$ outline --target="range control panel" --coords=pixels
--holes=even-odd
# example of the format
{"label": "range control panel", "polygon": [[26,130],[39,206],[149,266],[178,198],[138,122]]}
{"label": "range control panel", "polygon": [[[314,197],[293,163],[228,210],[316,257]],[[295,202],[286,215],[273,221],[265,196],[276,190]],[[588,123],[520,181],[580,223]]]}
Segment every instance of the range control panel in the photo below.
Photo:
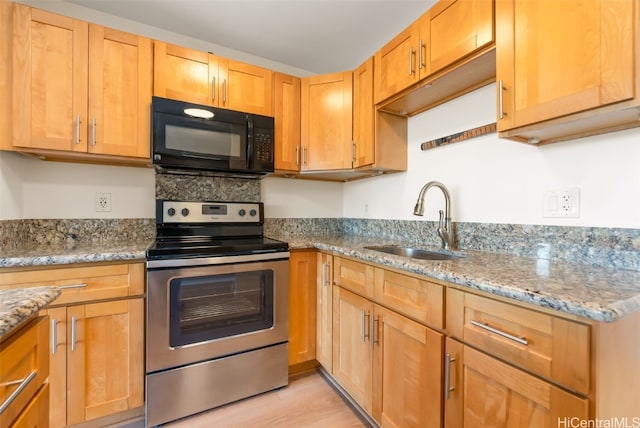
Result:
{"label": "range control panel", "polygon": [[157,217],[163,223],[261,223],[263,218],[263,203],[241,202],[199,202],[177,201],[158,201],[158,210]]}

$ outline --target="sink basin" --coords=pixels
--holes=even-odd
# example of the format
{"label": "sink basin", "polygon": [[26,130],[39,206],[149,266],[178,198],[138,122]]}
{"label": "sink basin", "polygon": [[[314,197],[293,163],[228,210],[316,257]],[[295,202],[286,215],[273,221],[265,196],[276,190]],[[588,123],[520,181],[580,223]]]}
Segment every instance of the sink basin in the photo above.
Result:
{"label": "sink basin", "polygon": [[432,251],[409,247],[404,247],[392,245],[383,245],[381,246],[365,246],[364,248],[385,253],[390,254],[425,260],[452,260],[466,257],[467,256],[445,252]]}

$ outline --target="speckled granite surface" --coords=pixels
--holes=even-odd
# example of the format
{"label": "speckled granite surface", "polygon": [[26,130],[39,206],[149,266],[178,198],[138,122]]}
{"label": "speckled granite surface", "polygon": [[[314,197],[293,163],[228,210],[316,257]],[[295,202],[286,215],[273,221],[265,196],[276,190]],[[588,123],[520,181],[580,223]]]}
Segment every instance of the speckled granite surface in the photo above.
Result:
{"label": "speckled granite surface", "polygon": [[220,177],[213,177],[201,175],[189,175],[156,173],[156,199],[188,200],[223,201],[237,201],[256,202],[260,201],[260,181],[255,179]]}
{"label": "speckled granite surface", "polygon": [[[610,322],[640,309],[640,272],[628,270],[573,264],[546,259],[466,250],[461,252],[466,258],[443,261],[428,261],[390,255],[363,248],[370,245],[392,244],[405,245],[407,241],[366,237],[340,236],[305,236],[274,234],[274,238],[288,241],[291,249],[314,248],[373,262],[498,295],[598,321]],[[431,250],[438,250],[438,247],[424,247]]]}
{"label": "speckled granite surface", "polygon": [[0,268],[19,267],[38,266],[92,262],[139,260],[144,260],[146,256],[145,251],[151,245],[152,241],[135,241],[126,243],[114,242],[96,242],[73,244],[53,244],[37,246],[26,246],[9,250],[0,250]]}
{"label": "speckled granite surface", "polygon": [[6,336],[14,329],[33,316],[42,308],[56,299],[60,295],[60,290],[56,287],[33,287],[5,290],[0,290],[0,338]]}

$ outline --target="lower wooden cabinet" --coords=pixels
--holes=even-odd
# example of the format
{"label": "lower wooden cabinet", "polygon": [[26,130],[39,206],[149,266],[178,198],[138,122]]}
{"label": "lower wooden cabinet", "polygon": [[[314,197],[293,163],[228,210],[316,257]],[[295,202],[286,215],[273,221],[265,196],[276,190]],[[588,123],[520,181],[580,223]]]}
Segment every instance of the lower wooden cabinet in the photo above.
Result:
{"label": "lower wooden cabinet", "polygon": [[145,269],[143,261],[111,263],[87,263],[55,266],[0,269],[0,289],[54,285],[61,288],[61,294],[51,306],[41,313],[49,315],[47,326],[52,338],[44,340],[50,369],[49,382],[49,428],[58,428],[81,423],[112,415],[117,419],[119,413],[135,409],[142,409],[144,402],[144,312]]}
{"label": "lower wooden cabinet", "polygon": [[588,400],[572,394],[550,383],[540,379],[475,349],[447,337],[446,346],[445,371],[445,427],[457,428],[462,427],[493,427],[548,428],[562,426],[569,426],[569,421],[586,421],[589,417]]}
{"label": "lower wooden cabinet", "polygon": [[316,251],[290,251],[289,272],[289,367],[314,361],[316,356]]}
{"label": "lower wooden cabinet", "polygon": [[333,256],[325,253],[317,253],[316,284],[316,359],[327,372],[332,373],[333,369],[333,283]]}
{"label": "lower wooden cabinet", "polygon": [[48,309],[52,327],[51,372],[50,428],[62,427],[95,419],[142,406],[144,382],[144,304],[142,298],[127,299]]}
{"label": "lower wooden cabinet", "polygon": [[334,286],[334,328],[333,375],[338,382],[362,408],[384,427],[440,427],[442,423],[441,396],[443,335],[403,316],[374,303],[343,288]]}
{"label": "lower wooden cabinet", "polygon": [[0,413],[0,428],[15,427],[28,427],[47,426],[48,412],[48,386],[46,382],[50,371],[48,355],[49,333],[48,317],[42,316],[22,327],[0,343],[0,402],[2,406]]}

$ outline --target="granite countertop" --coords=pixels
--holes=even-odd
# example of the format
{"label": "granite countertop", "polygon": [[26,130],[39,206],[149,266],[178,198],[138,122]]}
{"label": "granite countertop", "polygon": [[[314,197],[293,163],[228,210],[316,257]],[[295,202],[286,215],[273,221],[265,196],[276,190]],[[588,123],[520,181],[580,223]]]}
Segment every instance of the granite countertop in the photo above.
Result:
{"label": "granite countertop", "polygon": [[144,260],[146,256],[145,251],[153,243],[148,241],[136,241],[128,243],[96,242],[77,244],[70,244],[27,246],[11,249],[0,249],[0,268],[39,266],[93,262],[139,260]]}
{"label": "granite countertop", "polygon": [[16,328],[35,315],[44,307],[53,301],[59,296],[60,292],[59,288],[55,287],[33,287],[29,288],[21,288],[4,290],[0,290],[0,339],[4,338]]}
{"label": "granite countertop", "polygon": [[[611,322],[640,309],[640,271],[635,271],[560,262],[541,257],[537,258],[495,253],[462,250],[465,258],[440,261],[421,260],[387,254],[364,248],[365,246],[391,244],[406,245],[406,242],[349,236],[305,236],[275,235],[270,237],[288,242],[291,249],[315,248],[407,271],[470,288],[598,321]],[[146,248],[152,243],[146,241],[127,244],[114,244],[96,243],[80,246],[65,246],[7,251],[0,253],[0,267],[21,267],[105,261],[144,260]]]}
{"label": "granite countertop", "polygon": [[[463,250],[459,252],[468,257],[458,259],[439,261],[421,260],[392,255],[364,248],[365,246],[391,244],[406,245],[406,242],[353,237],[293,237],[272,235],[273,238],[288,241],[291,249],[315,248],[380,264],[497,295],[583,317],[597,321],[611,322],[640,309],[640,272],[559,262],[542,258],[525,257],[503,254]],[[436,248],[423,247],[426,249],[440,251]]]}

